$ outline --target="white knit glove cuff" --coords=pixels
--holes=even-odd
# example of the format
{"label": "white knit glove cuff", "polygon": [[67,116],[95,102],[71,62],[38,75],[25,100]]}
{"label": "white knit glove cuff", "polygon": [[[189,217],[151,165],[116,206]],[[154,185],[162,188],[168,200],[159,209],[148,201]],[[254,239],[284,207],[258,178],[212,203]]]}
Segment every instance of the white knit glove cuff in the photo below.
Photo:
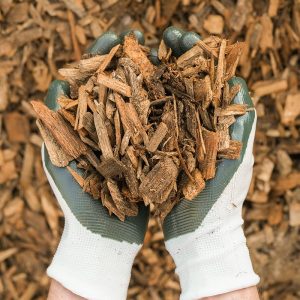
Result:
{"label": "white knit glove cuff", "polygon": [[119,300],[126,298],[133,261],[140,247],[124,242],[123,243],[105,238],[90,232],[80,225],[71,224],[67,221],[61,241],[52,262],[47,271],[49,276],[59,282],[65,287],[74,293],[88,299],[110,300],[113,299]]}
{"label": "white knit glove cuff", "polygon": [[166,244],[168,250],[174,259],[177,267],[175,272],[179,275],[182,292],[180,300],[194,300],[225,293],[256,285],[259,281],[259,277],[254,273],[245,238],[242,228],[239,226],[233,231],[226,233],[217,233],[211,232],[201,237],[194,236],[193,240],[179,248],[180,244],[176,238],[169,241]]}
{"label": "white knit glove cuff", "polygon": [[82,225],[75,217],[65,201],[46,168],[45,172],[54,193],[64,213],[65,219],[65,225],[62,237],[55,255],[51,264],[47,270],[47,274],[72,292],[87,299],[96,300],[122,300],[126,299],[130,276],[134,258],[142,245],[133,244],[123,241],[123,242],[103,237],[99,234],[93,233]]}
{"label": "white knit glove cuff", "polygon": [[88,299],[98,300],[109,300],[113,299],[120,300],[126,299],[127,292],[133,261],[140,247],[139,245],[115,241],[90,232],[78,223],[67,219],[62,237],[56,253],[50,266],[47,271],[48,276],[61,283],[64,287],[76,294]]}

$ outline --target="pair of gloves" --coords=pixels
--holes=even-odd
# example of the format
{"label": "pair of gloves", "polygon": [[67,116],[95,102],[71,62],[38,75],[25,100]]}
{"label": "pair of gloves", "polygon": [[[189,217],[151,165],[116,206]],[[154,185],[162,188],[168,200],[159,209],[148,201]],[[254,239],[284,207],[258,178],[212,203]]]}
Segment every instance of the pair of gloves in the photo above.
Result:
{"label": "pair of gloves", "polygon": [[[237,160],[224,160],[219,162],[216,177],[207,182],[205,190],[192,201],[182,200],[165,219],[163,226],[166,248],[174,259],[182,290],[181,300],[199,299],[256,285],[260,279],[253,270],[243,230],[242,208],[251,180],[253,164],[252,152],[256,123],[256,111],[250,111],[240,117],[230,128],[232,139],[243,142],[242,156]],[[53,191],[65,215],[65,226],[58,248],[52,262],[47,271],[48,275],[76,294],[88,299],[98,300],[120,300],[126,297],[133,261],[143,243],[148,221],[149,209],[141,204],[137,217],[127,217],[125,222],[110,216],[100,202],[93,199],[76,183],[67,169],[54,166],[50,161],[46,148],[42,147],[42,154],[44,169]],[[162,35],[165,43],[177,57],[193,46],[201,38],[196,33],[183,31],[170,26]],[[107,33],[98,38],[90,48],[89,53],[105,54],[114,46],[122,41],[126,32],[119,36],[112,33]],[[45,102],[50,109],[55,110],[59,108],[56,100],[61,95],[69,95],[68,83],[61,81],[54,81],[50,87]],[[237,84],[241,85],[240,91],[234,99],[234,103],[246,103],[249,107],[253,106],[246,84],[241,78],[231,78],[230,86]],[[155,63],[159,63],[156,50],[152,50],[150,59]],[[144,40],[143,34],[137,31],[133,31],[141,44]],[[80,173],[73,161],[69,166]]]}

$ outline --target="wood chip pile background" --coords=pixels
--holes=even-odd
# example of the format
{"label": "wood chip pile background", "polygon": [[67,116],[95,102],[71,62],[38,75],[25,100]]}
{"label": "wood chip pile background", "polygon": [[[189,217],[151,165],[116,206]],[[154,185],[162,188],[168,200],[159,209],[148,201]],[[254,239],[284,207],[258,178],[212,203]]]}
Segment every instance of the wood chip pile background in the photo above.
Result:
{"label": "wood chip pile background", "polygon": [[[136,28],[145,32],[146,46],[157,47],[163,30],[170,25],[198,32],[204,39],[213,34],[230,40],[228,44],[245,40],[245,49],[236,73],[246,79],[254,100],[258,116],[258,124],[255,142],[255,162],[253,179],[244,209],[245,229],[255,269],[261,277],[260,288],[263,300],[296,300],[300,298],[299,248],[300,244],[300,140],[299,136],[300,92],[299,88],[300,76],[300,2],[287,0],[252,1],[248,0],[210,0],[122,1],[114,0],[96,1],[92,0],[64,1],[20,1],[5,0],[0,2],[0,299],[45,299],[49,283],[45,270],[55,250],[63,226],[62,214],[55,201],[42,169],[40,151],[42,141],[35,123],[36,116],[29,101],[43,98],[51,81],[61,77],[57,70],[73,60],[79,61],[84,50],[93,40],[108,29],[120,32],[127,28]],[[174,272],[175,265],[163,246],[163,235],[156,218],[151,217],[144,246],[135,261],[127,299],[162,299],[173,300],[179,297],[180,287]]]}

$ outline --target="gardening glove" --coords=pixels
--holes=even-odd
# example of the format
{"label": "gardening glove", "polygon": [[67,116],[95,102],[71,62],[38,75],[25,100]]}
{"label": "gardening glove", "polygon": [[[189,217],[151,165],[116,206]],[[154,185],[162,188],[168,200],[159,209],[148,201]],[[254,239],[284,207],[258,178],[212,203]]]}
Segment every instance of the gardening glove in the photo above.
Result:
{"label": "gardening glove", "polygon": [[[243,146],[240,158],[236,160],[222,160],[217,165],[217,170],[215,178],[206,182],[206,187],[196,198],[191,201],[183,199],[166,218],[163,225],[166,247],[174,259],[176,266],[176,272],[179,276],[182,290],[181,300],[189,300],[216,295],[256,285],[259,281],[259,277],[254,273],[242,227],[243,222],[242,215],[242,206],[247,194],[251,179],[254,160],[252,152],[256,125],[256,111],[250,109],[245,115],[239,117],[230,128],[231,138],[242,142]],[[165,44],[170,47],[177,56],[189,49],[201,38],[198,34],[189,32],[185,33],[176,28],[172,27],[166,30],[163,36]],[[247,104],[249,108],[254,108],[244,79],[234,77],[229,81],[230,87],[237,84],[242,87],[232,103],[241,104]]]}
{"label": "gardening glove", "polygon": [[[139,207],[139,214],[135,217],[127,217],[124,223],[114,216],[109,216],[107,209],[103,207],[100,200],[95,200],[80,187],[66,168],[60,168],[53,165],[50,160],[47,150],[43,145],[42,152],[42,157],[44,169],[53,191],[65,216],[65,224],[63,233],[55,255],[47,271],[48,275],[60,283],[66,288],[76,294],[88,299],[117,300],[126,298],[133,261],[143,242],[148,220],[148,210],[144,206]],[[55,80],[50,87],[45,102],[50,109],[55,110],[59,108],[57,100],[61,95],[69,96],[69,86],[67,82]],[[112,33],[106,33],[95,41],[88,51],[92,53],[104,54],[109,52],[111,48],[120,42],[121,38]],[[74,160],[69,166],[81,175],[81,170],[76,167]],[[143,39],[143,35],[138,33],[139,40]]]}

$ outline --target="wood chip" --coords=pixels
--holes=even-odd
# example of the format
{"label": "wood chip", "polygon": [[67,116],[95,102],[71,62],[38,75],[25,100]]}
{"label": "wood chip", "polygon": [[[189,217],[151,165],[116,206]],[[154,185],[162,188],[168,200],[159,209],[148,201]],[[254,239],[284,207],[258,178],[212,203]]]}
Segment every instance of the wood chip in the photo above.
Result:
{"label": "wood chip", "polygon": [[137,206],[134,204],[128,204],[130,203],[124,201],[123,197],[116,183],[111,179],[110,178],[107,182],[107,185],[114,203],[120,212],[126,214],[124,215],[132,216],[136,216],[138,212]]}
{"label": "wood chip", "polygon": [[203,134],[203,138],[206,151],[206,155],[202,163],[201,168],[201,172],[204,179],[207,180],[212,178],[215,176],[216,168],[216,164],[217,152],[219,140],[219,136],[216,132],[209,131],[203,128],[202,132]]}
{"label": "wood chip", "polygon": [[224,108],[216,108],[215,113],[216,116],[220,117],[236,115],[244,115],[247,111],[247,105],[245,104],[232,104]]}
{"label": "wood chip", "polygon": [[284,91],[288,88],[288,85],[287,80],[283,80],[285,79],[281,80],[261,81],[255,83],[252,87],[252,88],[254,91],[254,97],[261,97],[272,93],[276,93]]}
{"label": "wood chip", "polygon": [[222,34],[224,26],[224,21],[222,17],[223,16],[215,15],[209,15],[204,21],[203,28],[212,34]]}
{"label": "wood chip", "polygon": [[137,41],[134,36],[130,35],[129,35],[125,37],[124,44],[124,51],[127,56],[138,66],[140,71],[143,75],[145,79],[149,79],[154,75],[155,69],[154,65],[153,65],[147,57],[145,53],[143,52],[139,46]]}
{"label": "wood chip", "polygon": [[203,49],[202,51],[201,47],[197,44],[189,50],[184,53],[178,58],[176,62],[179,67],[183,68],[189,65],[190,61],[192,61],[197,57],[198,57],[203,54]]}
{"label": "wood chip", "polygon": [[60,167],[64,167],[68,165],[71,160],[73,160],[73,157],[67,154],[56,140],[51,133],[43,123],[39,120],[37,120],[37,125],[39,129],[45,143],[51,162],[56,166]]}
{"label": "wood chip", "polygon": [[86,112],[87,112],[88,104],[88,95],[85,86],[80,86],[79,89],[78,95],[79,93],[78,100],[78,106],[75,123],[74,127],[77,131],[78,130],[83,128],[83,118]]}
{"label": "wood chip", "polygon": [[205,182],[200,171],[197,169],[196,168],[192,174],[194,181],[189,180],[185,186],[183,188],[183,194],[186,200],[193,200],[205,187]]}
{"label": "wood chip", "polygon": [[13,112],[5,115],[4,120],[4,125],[5,125],[9,140],[12,142],[27,142],[29,135],[30,130],[29,127],[29,122],[27,118],[23,115],[17,112]]}
{"label": "wood chip", "polygon": [[300,93],[296,93],[298,94],[289,94],[287,97],[284,109],[282,115],[281,119],[283,124],[286,125],[293,123],[295,120],[300,114]]}
{"label": "wood chip", "polygon": [[94,113],[94,121],[97,134],[98,138],[99,147],[101,151],[104,158],[104,159],[108,159],[113,157],[113,152],[108,133],[105,121],[104,109],[102,103],[99,103],[97,107],[97,112]]}
{"label": "wood chip", "polygon": [[88,150],[87,146],[83,143],[75,133],[60,116],[59,114],[50,110],[43,104],[37,101],[32,101],[31,103],[33,107],[39,118],[51,133],[54,138],[61,147],[66,153],[68,155],[74,158],[74,159],[87,152]]}
{"label": "wood chip", "polygon": [[161,122],[158,126],[155,132],[149,141],[148,145],[147,146],[147,150],[150,152],[155,152],[157,149],[159,145],[166,135],[168,130],[168,128],[165,123]]}
{"label": "wood chip", "polygon": [[112,178],[116,176],[121,174],[126,171],[126,169],[124,165],[121,162],[114,158],[109,158],[104,160],[99,164],[98,168],[98,172],[99,170],[100,174],[107,178]]}
{"label": "wood chip", "polygon": [[213,90],[213,102],[215,107],[217,107],[220,105],[221,99],[221,90],[223,86],[223,82],[224,72],[225,64],[224,66],[226,44],[226,40],[222,40],[219,52],[218,63],[216,77]]}
{"label": "wood chip", "polygon": [[16,253],[17,253],[18,249],[16,248],[11,248],[9,249],[5,249],[7,250],[0,251],[0,262],[2,262],[10,257]]}
{"label": "wood chip", "polygon": [[170,193],[172,189],[176,179],[178,172],[178,168],[175,164],[171,158],[166,157],[154,166],[154,167],[147,175],[143,180],[139,188],[140,193],[146,205],[148,205],[151,203],[162,203],[166,200]]}
{"label": "wood chip", "polygon": [[229,159],[238,159],[240,156],[242,148],[242,144],[240,141],[236,141],[232,140],[229,143],[229,147],[225,149],[218,151],[218,158]]}
{"label": "wood chip", "polygon": [[98,83],[107,87],[119,93],[124,96],[129,97],[131,97],[131,87],[124,83],[120,81],[109,77],[101,73],[99,73],[97,79]]}
{"label": "wood chip", "polygon": [[278,178],[275,183],[274,186],[274,191],[279,194],[283,194],[286,190],[295,188],[296,187],[300,185],[300,173],[298,172],[294,172],[296,173],[292,173],[287,176]]}

